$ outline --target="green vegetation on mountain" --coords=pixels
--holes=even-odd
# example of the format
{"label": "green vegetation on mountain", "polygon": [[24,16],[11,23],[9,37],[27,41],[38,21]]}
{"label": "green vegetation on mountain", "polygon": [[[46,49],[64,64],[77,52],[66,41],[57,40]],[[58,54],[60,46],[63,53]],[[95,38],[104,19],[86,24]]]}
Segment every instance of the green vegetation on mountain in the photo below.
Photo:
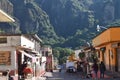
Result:
{"label": "green vegetation on mountain", "polygon": [[[9,12],[9,10],[13,11],[13,15],[16,20],[16,22],[14,23],[7,23],[1,26],[4,26],[2,27],[0,27],[0,31],[8,31],[13,32],[15,29],[15,34],[16,32],[27,33],[34,33],[38,34],[40,38],[44,41],[44,44],[50,45],[53,47],[67,47],[78,48],[81,46],[86,44],[86,42],[88,42],[98,33],[96,30],[96,25],[98,24],[103,26],[108,27],[111,25],[113,26],[115,25],[119,26],[120,24],[120,9],[119,3],[120,5],[120,0],[1,0],[0,2],[3,3],[10,3],[11,7],[6,7]],[[7,28],[4,28],[7,24],[8,26]],[[12,24],[12,27],[9,27],[9,26],[11,26]],[[11,11],[10,14],[12,13]],[[11,29],[9,30],[6,29]],[[13,10],[12,8],[13,6]]]}

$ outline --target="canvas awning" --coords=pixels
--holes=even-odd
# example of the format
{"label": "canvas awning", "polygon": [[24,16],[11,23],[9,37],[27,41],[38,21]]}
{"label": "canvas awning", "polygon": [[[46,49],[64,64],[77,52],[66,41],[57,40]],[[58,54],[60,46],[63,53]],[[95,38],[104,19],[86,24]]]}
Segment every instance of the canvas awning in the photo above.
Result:
{"label": "canvas awning", "polygon": [[6,13],[0,9],[0,22],[15,22],[15,20]]}
{"label": "canvas awning", "polygon": [[31,55],[25,52],[26,51],[19,50],[22,54],[32,59],[32,62],[36,62],[36,57],[33,55]]}

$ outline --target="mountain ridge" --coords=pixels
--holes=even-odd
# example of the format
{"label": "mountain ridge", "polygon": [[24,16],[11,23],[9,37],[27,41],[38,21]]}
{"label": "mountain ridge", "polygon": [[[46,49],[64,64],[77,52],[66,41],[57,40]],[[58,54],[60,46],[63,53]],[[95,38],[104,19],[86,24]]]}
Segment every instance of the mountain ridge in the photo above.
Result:
{"label": "mountain ridge", "polygon": [[98,24],[108,27],[112,25],[120,25],[120,9],[119,11],[120,5],[119,7],[120,1],[118,0],[74,0],[5,0],[8,1],[13,4],[13,15],[17,20],[17,24],[19,24],[20,25],[15,25],[13,26],[18,26],[16,31],[20,31],[22,33],[35,33],[39,35],[39,37],[43,39],[44,43],[44,44],[53,46],[54,47],[58,46],[65,47],[72,47],[74,48],[82,46],[86,44],[86,42],[92,41],[91,40],[92,38],[98,34],[98,33],[96,30],[96,25]]}

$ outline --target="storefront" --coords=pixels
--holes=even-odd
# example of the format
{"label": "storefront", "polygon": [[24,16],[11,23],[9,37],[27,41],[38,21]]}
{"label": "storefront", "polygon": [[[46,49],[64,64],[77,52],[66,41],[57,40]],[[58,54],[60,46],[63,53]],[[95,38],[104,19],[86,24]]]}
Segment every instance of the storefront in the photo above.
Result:
{"label": "storefront", "polygon": [[33,70],[33,78],[37,77],[36,74],[37,76],[36,70],[37,72],[36,68],[37,70],[36,65],[36,63],[39,63],[40,65],[40,58],[39,54],[38,56],[39,52],[38,53],[36,52],[32,52],[35,50],[34,47],[35,46],[34,41],[32,43],[31,38],[33,37],[29,37],[32,35],[27,35],[15,34],[11,35],[5,34],[7,35],[0,35],[0,71],[3,72],[9,69],[10,71],[10,75],[16,80],[18,80],[19,76],[21,76],[20,71],[21,73],[21,67],[20,67],[23,63],[24,62],[30,62],[31,66]]}
{"label": "storefront", "polygon": [[24,76],[20,74],[23,72],[21,64],[22,66],[24,63],[24,62],[28,63],[29,61],[30,67],[31,67],[33,72],[32,75],[34,77],[36,77],[38,73],[36,72],[41,70],[36,67],[38,62],[39,64],[39,68],[40,66],[39,60],[40,62],[39,58],[40,60],[40,58],[30,51],[27,51],[27,52],[23,50],[17,50],[17,56],[16,60],[17,58],[18,68],[18,73],[20,76]]}
{"label": "storefront", "polygon": [[95,37],[92,41],[93,45],[97,51],[98,52],[96,52],[99,59],[99,60],[104,62],[108,70],[115,71],[120,71],[120,64],[119,66],[120,58],[120,53],[119,55],[120,51],[120,36],[119,38],[120,34],[120,28],[119,26],[113,27],[115,26],[111,27],[101,33]]}

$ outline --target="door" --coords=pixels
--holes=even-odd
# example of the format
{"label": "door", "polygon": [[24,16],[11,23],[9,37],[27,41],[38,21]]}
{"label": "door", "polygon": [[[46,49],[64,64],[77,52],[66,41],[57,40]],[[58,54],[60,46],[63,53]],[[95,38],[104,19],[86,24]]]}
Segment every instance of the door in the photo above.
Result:
{"label": "door", "polygon": [[21,75],[21,53],[19,52],[17,52],[17,57],[18,69],[18,75]]}
{"label": "door", "polygon": [[110,49],[109,51],[109,68],[111,71],[112,66],[111,68],[111,57],[112,53]]}
{"label": "door", "polygon": [[118,47],[117,52],[117,58],[116,56],[117,60],[116,58],[117,62],[117,67],[118,69],[116,70],[120,71],[120,49]]}

